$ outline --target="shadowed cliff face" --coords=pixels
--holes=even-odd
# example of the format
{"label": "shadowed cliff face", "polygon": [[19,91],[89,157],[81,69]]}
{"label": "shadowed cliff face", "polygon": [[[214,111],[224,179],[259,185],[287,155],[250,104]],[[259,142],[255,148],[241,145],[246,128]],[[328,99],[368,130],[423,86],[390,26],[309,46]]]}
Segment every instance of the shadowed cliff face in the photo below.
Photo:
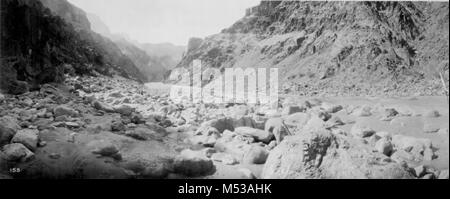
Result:
{"label": "shadowed cliff face", "polygon": [[202,60],[204,69],[209,67],[221,69],[232,67],[248,67],[279,68],[283,91],[305,95],[370,95],[374,94],[391,95],[409,95],[413,94],[430,95],[441,95],[441,83],[438,77],[440,72],[448,77],[448,3],[427,2],[324,2],[263,1],[259,6],[247,10],[245,17],[220,33],[206,38],[202,41],[193,42],[188,47],[188,51],[177,67],[188,67],[194,58]]}
{"label": "shadowed cliff face", "polygon": [[[1,86],[6,92],[18,94],[25,92],[27,86],[32,89],[43,83],[62,81],[64,73],[72,72],[81,75],[99,73],[108,75],[117,74],[143,82],[144,78],[133,64],[131,60],[124,56],[112,42],[86,28],[90,26],[88,21],[83,21],[81,16],[74,17],[76,24],[67,23],[63,18],[56,16],[38,1],[34,0],[1,0],[1,59],[2,63]],[[69,3],[66,8],[71,8]]]}

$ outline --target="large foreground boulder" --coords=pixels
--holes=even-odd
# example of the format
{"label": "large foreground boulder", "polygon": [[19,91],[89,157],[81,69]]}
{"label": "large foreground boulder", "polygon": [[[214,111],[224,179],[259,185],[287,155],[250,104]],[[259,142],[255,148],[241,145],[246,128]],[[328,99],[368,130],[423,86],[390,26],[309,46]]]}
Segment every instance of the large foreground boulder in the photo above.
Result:
{"label": "large foreground boulder", "polygon": [[392,161],[386,156],[381,153],[374,153],[372,148],[359,142],[351,137],[343,136],[338,137],[325,130],[320,131],[302,132],[294,136],[286,137],[284,141],[273,150],[271,152],[262,171],[262,178],[271,179],[301,179],[322,178],[361,179],[386,178],[390,179],[405,178],[412,178],[413,176],[401,165]]}

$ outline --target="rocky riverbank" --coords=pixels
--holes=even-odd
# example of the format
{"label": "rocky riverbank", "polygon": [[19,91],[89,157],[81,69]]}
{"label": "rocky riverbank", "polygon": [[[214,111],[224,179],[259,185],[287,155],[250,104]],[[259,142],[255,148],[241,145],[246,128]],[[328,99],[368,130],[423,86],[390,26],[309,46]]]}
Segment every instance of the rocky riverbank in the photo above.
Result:
{"label": "rocky riverbank", "polygon": [[67,77],[64,84],[44,84],[40,90],[15,96],[0,95],[0,178],[7,178],[306,178],[448,178],[449,145],[448,140],[448,103],[444,97],[425,97],[394,99],[368,98],[357,98],[309,99],[292,96],[283,96],[280,108],[275,110],[264,106],[237,104],[195,104],[187,102],[180,104],[173,103],[168,96],[168,89],[161,89],[161,85],[146,86],[120,77]]}

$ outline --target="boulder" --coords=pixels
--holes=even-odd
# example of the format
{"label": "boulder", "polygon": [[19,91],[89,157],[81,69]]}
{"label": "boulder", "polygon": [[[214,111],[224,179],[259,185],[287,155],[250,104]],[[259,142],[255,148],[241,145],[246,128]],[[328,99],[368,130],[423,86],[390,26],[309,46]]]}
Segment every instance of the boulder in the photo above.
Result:
{"label": "boulder", "polygon": [[343,108],[341,105],[339,105],[328,103],[324,103],[326,102],[322,103],[321,108],[323,110],[328,113],[336,113],[344,109]]}
{"label": "boulder", "polygon": [[8,144],[13,137],[16,133],[19,128],[20,130],[20,127],[17,122],[17,120],[9,116],[5,116],[0,118],[0,147],[6,144]]}
{"label": "boulder", "polygon": [[222,162],[223,164],[230,165],[234,165],[239,163],[239,162],[233,155],[225,153],[216,153],[211,156],[211,159],[218,162]]}
{"label": "boulder", "polygon": [[222,133],[226,130],[234,131],[234,122],[232,118],[220,118],[218,119],[214,119],[203,123],[201,126],[204,127],[208,126],[216,128],[220,133]]}
{"label": "boulder", "polygon": [[246,168],[240,168],[236,171],[238,171],[240,175],[243,179],[256,179],[256,177],[251,170],[250,170]]}
{"label": "boulder", "polygon": [[328,131],[323,130],[321,131],[304,132],[288,137],[273,150],[271,151],[261,174],[263,179],[315,179],[319,178],[328,179],[370,179],[387,178],[391,179],[404,178],[413,178],[404,166],[390,161],[387,157],[379,153],[373,153],[371,148],[357,141],[353,138],[344,136],[335,136]]}
{"label": "boulder", "polygon": [[92,141],[87,144],[87,148],[94,154],[107,157],[111,157],[116,158],[120,155],[119,152],[119,151],[115,144],[114,145],[111,141],[105,140],[95,140],[93,141]]}
{"label": "boulder", "polygon": [[243,158],[243,162],[247,164],[264,164],[269,154],[267,150],[264,147],[256,145],[253,145],[246,153]]}
{"label": "boulder", "polygon": [[283,140],[285,136],[288,136],[288,129],[286,129],[286,126],[282,123],[284,122],[282,118],[270,118],[266,123],[265,127],[265,131],[270,133],[274,136],[277,143],[279,143]]}
{"label": "boulder", "polygon": [[381,138],[381,139],[377,141],[375,145],[375,149],[379,152],[387,156],[390,156],[392,153],[394,149],[392,144],[390,140],[385,138]]}
{"label": "boulder", "polygon": [[358,124],[357,122],[352,128],[350,132],[353,136],[363,138],[369,137],[375,134],[376,132],[372,129],[371,128],[364,125]]}
{"label": "boulder", "polygon": [[435,110],[431,110],[425,113],[425,117],[432,118],[436,118],[441,116],[439,112],[440,111]]}
{"label": "boulder", "polygon": [[55,107],[53,111],[54,117],[63,116],[77,117],[78,116],[78,112],[75,110],[65,105],[62,105]]}
{"label": "boulder", "polygon": [[439,175],[438,178],[439,179],[449,179],[449,171],[447,168],[446,170],[442,170]]}
{"label": "boulder", "polygon": [[190,139],[193,144],[196,145],[202,145],[206,147],[214,147],[215,144],[220,135],[219,131],[216,128],[212,127],[204,127],[198,130],[197,129],[196,135]]}
{"label": "boulder", "polygon": [[194,177],[206,175],[210,173],[214,170],[214,166],[212,160],[204,156],[203,153],[194,151],[188,149],[183,151],[182,151],[180,155],[175,158],[173,164],[174,172],[176,173],[185,175],[190,177]]}
{"label": "boulder", "polygon": [[135,139],[145,141],[145,140],[149,140],[154,139],[158,137],[158,133],[150,129],[141,127],[139,127],[134,129],[126,131],[125,134],[126,135]]}
{"label": "boulder", "polygon": [[14,143],[18,143],[22,144],[32,151],[34,151],[37,149],[38,145],[38,140],[39,142],[38,135],[39,131],[34,129],[25,129],[18,131],[12,139],[11,142]]}
{"label": "boulder", "polygon": [[267,131],[253,128],[247,127],[237,127],[234,132],[238,134],[239,135],[245,136],[249,136],[253,138],[257,141],[262,141],[260,142],[268,143],[274,138],[272,133],[271,133]]}
{"label": "boulder", "polygon": [[129,116],[135,111],[135,109],[127,105],[123,105],[119,106],[113,107],[114,111],[122,115]]}
{"label": "boulder", "polygon": [[12,143],[14,144],[9,144],[4,146],[2,150],[4,154],[7,161],[14,162],[25,162],[29,161],[34,158],[34,153],[32,152],[22,144],[18,143]]}
{"label": "boulder", "polygon": [[384,110],[381,115],[381,120],[384,121],[391,121],[392,119],[398,115],[399,115],[399,113],[396,109],[392,108],[388,108]]}
{"label": "boulder", "polygon": [[240,117],[240,118],[235,120],[233,124],[234,128],[241,127],[247,127],[256,128],[256,124],[255,120],[251,117],[247,116],[242,116],[244,117]]}

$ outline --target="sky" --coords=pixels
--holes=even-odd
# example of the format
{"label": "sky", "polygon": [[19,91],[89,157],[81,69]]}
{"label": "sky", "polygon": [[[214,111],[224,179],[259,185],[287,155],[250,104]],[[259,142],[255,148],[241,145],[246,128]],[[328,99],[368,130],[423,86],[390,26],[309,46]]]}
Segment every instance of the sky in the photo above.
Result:
{"label": "sky", "polygon": [[219,33],[221,30],[230,26],[245,15],[245,9],[259,4],[260,0],[70,0],[68,1],[87,12],[95,14],[108,26],[112,33],[117,34],[123,33],[132,39],[142,43],[162,43],[169,42],[178,45],[187,45],[188,39],[192,37],[199,37],[203,38],[207,36]]}

